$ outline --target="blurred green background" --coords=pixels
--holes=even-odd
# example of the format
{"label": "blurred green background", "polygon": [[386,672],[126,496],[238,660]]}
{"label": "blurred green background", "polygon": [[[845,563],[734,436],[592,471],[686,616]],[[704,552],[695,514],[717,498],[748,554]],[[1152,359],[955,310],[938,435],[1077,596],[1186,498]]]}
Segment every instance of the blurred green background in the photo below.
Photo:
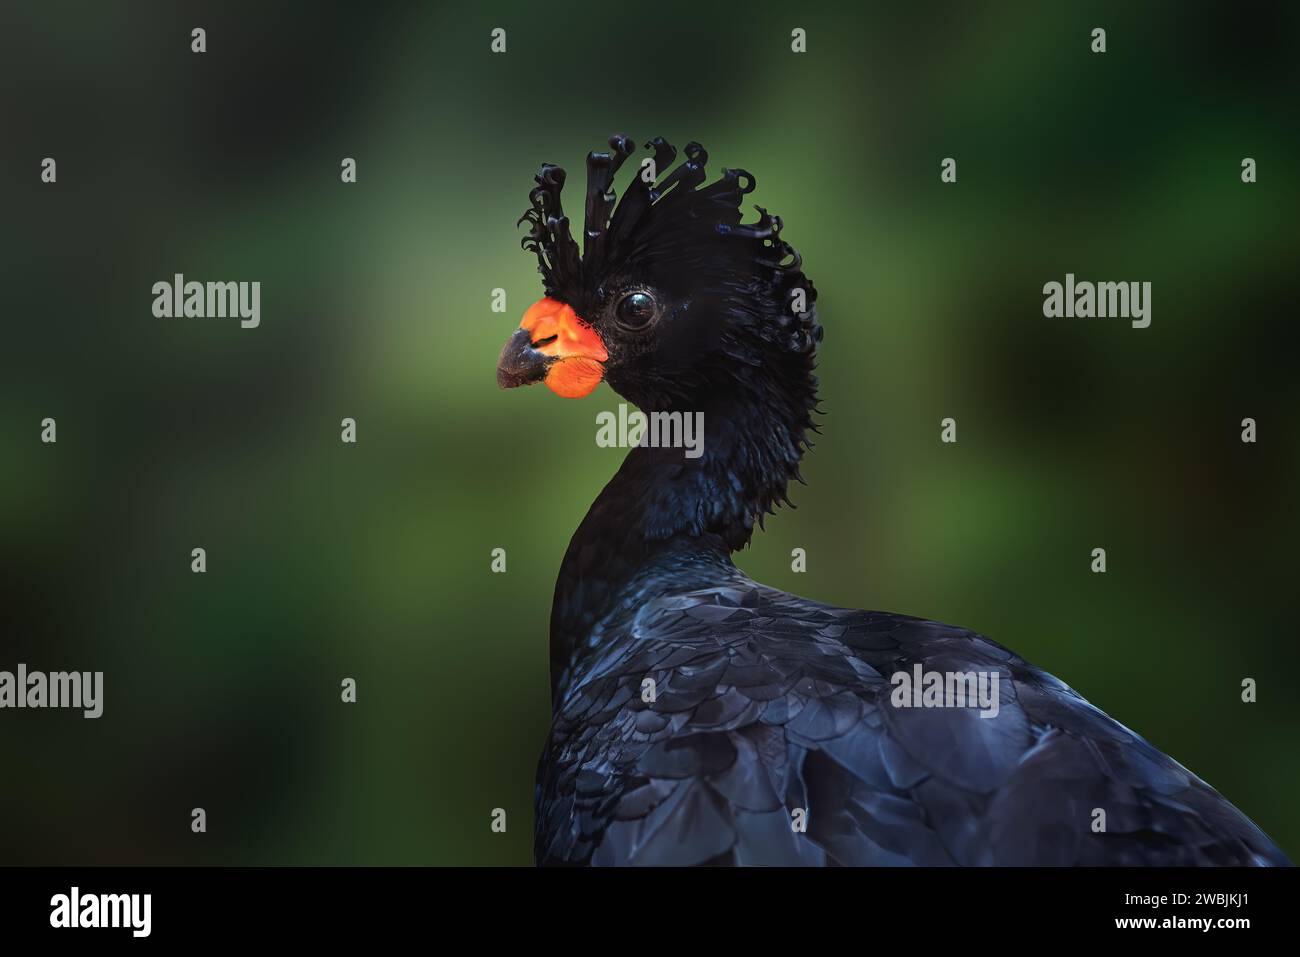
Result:
{"label": "blurred green background", "polygon": [[[532,778],[548,720],[547,629],[553,580],[570,534],[624,453],[595,446],[595,414],[621,401],[605,386],[582,403],[494,386],[496,353],[541,285],[515,225],[540,162],[562,163],[581,181],[582,158],[614,131],[706,145],[713,170],[742,165],[759,180],[753,200],[780,214],[820,293],[824,427],[794,501],[737,561],[760,580],[832,603],[926,616],[980,630],[1052,672],[1220,789],[1296,857],[1300,852],[1295,542],[1299,531],[1295,288],[1300,17],[1294,8],[1229,4],[732,5],[108,3],[6,3],[0,13],[0,234],[5,312],[0,360],[0,668],[104,670],[106,713],[0,711],[0,863],[531,863]],[[1152,281],[1153,324],[1043,318],[1041,285],[1069,272],[1083,279]],[[262,324],[153,318],[151,285],[179,271],[192,279],[262,282]],[[958,445],[939,444],[942,417],[958,419]],[[1243,416],[1259,420],[1258,445],[1238,441]],[[1239,703],[1241,678],[1259,680],[1259,703]],[[359,680],[358,704],[339,703],[342,677]],[[358,159],[359,183],[339,183],[342,157]],[[58,419],[58,445],[38,441],[43,417]],[[940,185],[939,161],[957,158],[958,183]],[[1240,183],[1241,157],[1258,160],[1259,183]],[[1092,27],[1108,29],[1108,53],[1089,53]],[[342,417],[357,418],[359,443],[339,442]],[[208,574],[190,573],[192,547],[208,549]],[[58,159],[57,185],[39,183],[44,156]],[[1108,549],[1108,574],[1088,572],[1095,546]],[[491,28],[507,29],[508,53],[489,53]],[[208,834],[190,833],[190,808],[207,810]],[[807,29],[808,53],[789,52],[791,28]],[[808,549],[808,573],[790,572],[792,547]],[[193,26],[207,29],[208,53],[189,52]],[[489,572],[492,548],[507,548],[507,574]],[[506,834],[488,829],[494,807],[508,810]],[[495,287],[507,290],[508,314],[489,310]]]}

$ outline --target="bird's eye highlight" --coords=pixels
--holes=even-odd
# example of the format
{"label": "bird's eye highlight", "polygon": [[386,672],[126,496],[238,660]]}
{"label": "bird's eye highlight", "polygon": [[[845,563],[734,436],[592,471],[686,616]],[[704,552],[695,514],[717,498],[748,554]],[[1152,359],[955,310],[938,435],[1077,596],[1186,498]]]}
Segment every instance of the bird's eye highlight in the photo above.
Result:
{"label": "bird's eye highlight", "polygon": [[658,305],[654,297],[646,291],[634,291],[624,296],[618,303],[615,310],[616,319],[623,326],[632,330],[645,329],[654,322],[658,315]]}

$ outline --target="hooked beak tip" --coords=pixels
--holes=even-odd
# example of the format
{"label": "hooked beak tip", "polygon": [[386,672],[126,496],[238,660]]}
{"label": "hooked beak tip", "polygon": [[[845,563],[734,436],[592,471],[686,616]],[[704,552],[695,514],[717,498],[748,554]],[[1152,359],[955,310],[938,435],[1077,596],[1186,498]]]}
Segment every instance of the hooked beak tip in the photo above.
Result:
{"label": "hooked beak tip", "polygon": [[550,360],[533,348],[530,333],[526,330],[521,328],[516,330],[503,348],[497,365],[496,376],[499,387],[503,389],[513,388],[544,380]]}

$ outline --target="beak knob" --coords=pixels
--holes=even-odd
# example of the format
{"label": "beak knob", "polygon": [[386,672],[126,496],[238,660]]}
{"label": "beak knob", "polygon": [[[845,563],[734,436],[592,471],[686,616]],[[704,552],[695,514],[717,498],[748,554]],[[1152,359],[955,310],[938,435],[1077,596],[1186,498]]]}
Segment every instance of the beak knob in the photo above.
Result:
{"label": "beak knob", "polygon": [[520,327],[505,344],[498,362],[497,379],[500,388],[509,388],[541,381],[561,397],[575,398],[587,395],[598,386],[604,375],[604,362],[609,358],[603,340],[593,327],[578,317],[570,305],[547,297],[533,304],[524,314]]}

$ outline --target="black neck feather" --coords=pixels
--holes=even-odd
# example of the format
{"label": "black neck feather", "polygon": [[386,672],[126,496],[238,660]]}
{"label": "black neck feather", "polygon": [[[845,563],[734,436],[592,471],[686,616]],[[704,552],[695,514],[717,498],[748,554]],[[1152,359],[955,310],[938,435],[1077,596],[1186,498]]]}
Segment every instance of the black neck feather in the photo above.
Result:
{"label": "black neck feather", "polygon": [[552,680],[557,686],[575,653],[580,653],[601,619],[632,599],[639,603],[665,588],[688,590],[735,572],[729,556],[749,543],[755,525],[782,503],[790,504],[786,490],[791,479],[801,479],[798,470],[817,399],[811,359],[774,355],[771,364],[746,370],[750,378],[743,383],[731,381],[698,403],[703,419],[703,449],[699,458],[687,458],[681,448],[634,447],[594,503],[570,542],[557,582],[551,624]]}

